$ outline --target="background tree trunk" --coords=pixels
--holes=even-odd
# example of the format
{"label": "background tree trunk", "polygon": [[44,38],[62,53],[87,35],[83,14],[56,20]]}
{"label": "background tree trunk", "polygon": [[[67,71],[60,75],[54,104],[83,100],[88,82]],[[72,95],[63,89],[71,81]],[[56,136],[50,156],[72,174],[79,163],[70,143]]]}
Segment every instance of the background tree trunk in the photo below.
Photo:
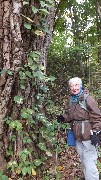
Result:
{"label": "background tree trunk", "polygon": [[98,44],[99,48],[98,46],[98,63],[100,63],[101,65],[101,47],[99,46],[101,42],[101,16],[100,5],[100,1],[98,0],[96,2],[96,16],[97,30]]}

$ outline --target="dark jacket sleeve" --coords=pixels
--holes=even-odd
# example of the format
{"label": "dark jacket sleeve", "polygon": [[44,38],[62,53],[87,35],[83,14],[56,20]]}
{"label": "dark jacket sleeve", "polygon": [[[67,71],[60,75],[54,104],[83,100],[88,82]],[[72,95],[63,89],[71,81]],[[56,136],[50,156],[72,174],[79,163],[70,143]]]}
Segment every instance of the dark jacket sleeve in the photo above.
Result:
{"label": "dark jacket sleeve", "polygon": [[69,97],[65,105],[65,110],[64,114],[65,122],[70,123],[71,123],[70,117],[69,114],[70,109],[69,102]]}
{"label": "dark jacket sleeve", "polygon": [[89,112],[89,116],[90,120],[92,123],[92,129],[94,130],[98,130],[96,129],[101,130],[101,112],[99,108],[98,109],[98,104],[96,100],[91,96],[89,95],[86,100],[87,106],[87,108]]}

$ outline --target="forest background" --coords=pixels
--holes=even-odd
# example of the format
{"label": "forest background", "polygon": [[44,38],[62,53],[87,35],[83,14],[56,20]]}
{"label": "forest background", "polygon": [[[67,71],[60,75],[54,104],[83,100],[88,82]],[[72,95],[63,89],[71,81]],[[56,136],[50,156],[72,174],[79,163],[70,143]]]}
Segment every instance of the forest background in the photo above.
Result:
{"label": "forest background", "polygon": [[[6,0],[0,2],[0,84],[0,166],[0,178],[4,180],[10,179],[21,180],[27,179],[48,180],[67,178],[61,176],[63,169],[63,165],[58,166],[57,159],[58,155],[63,154],[65,148],[68,150],[68,146],[65,140],[68,127],[68,124],[62,125],[61,130],[63,138],[59,137],[58,126],[56,118],[58,114],[63,113],[64,105],[69,92],[68,91],[68,79],[74,76],[80,76],[83,80],[84,86],[88,88],[93,96],[97,99],[100,108],[101,104],[101,22],[101,4],[100,0],[94,0],[90,1],[86,0],[79,1],[73,0],[28,0],[24,1],[20,0]],[[62,156],[61,162],[66,158]],[[72,178],[76,179],[76,176],[73,174]]]}

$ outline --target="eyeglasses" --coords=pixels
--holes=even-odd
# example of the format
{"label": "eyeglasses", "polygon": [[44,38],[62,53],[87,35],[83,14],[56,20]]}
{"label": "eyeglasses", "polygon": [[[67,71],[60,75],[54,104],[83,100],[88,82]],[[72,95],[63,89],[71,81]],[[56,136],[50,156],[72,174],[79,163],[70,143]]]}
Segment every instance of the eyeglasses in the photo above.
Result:
{"label": "eyeglasses", "polygon": [[73,84],[75,85],[71,85],[70,88],[70,89],[77,88],[81,85],[79,84]]}

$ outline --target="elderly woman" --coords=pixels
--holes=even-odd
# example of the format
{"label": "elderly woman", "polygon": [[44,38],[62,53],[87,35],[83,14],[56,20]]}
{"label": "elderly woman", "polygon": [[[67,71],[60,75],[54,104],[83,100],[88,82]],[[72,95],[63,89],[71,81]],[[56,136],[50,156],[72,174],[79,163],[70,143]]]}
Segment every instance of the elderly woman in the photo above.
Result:
{"label": "elderly woman", "polygon": [[76,77],[75,77],[69,80],[70,96],[67,100],[65,107],[65,112],[63,116],[61,115],[57,116],[57,121],[59,122],[64,121],[70,123],[74,133],[74,135],[76,142],[76,148],[78,153],[80,157],[81,163],[82,163],[85,180],[99,180],[99,173],[97,167],[98,150],[97,148],[100,142],[99,138],[99,134],[101,129],[101,113],[98,107],[97,103],[93,97],[88,94],[87,90],[83,90],[82,85],[82,81],[80,78]]}

